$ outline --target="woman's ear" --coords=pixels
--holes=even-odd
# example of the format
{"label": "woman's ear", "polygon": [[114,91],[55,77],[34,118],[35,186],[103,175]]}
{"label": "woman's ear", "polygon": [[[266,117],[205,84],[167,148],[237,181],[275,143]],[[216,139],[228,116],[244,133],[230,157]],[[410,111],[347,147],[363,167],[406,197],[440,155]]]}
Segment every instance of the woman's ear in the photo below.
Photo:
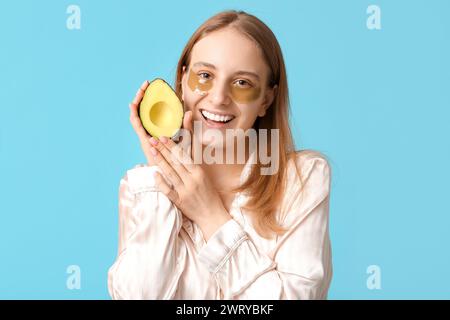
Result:
{"label": "woman's ear", "polygon": [[268,89],[265,94],[263,102],[261,106],[260,112],[258,114],[259,117],[263,117],[265,114],[267,110],[272,104],[275,97],[277,93],[277,89],[278,87],[279,86],[275,85],[273,87]]}

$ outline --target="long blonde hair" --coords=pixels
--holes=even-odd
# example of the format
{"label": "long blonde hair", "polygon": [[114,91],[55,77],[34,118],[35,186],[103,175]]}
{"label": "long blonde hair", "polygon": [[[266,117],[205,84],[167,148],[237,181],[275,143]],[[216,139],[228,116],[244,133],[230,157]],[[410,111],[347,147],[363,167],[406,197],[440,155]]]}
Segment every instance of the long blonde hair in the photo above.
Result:
{"label": "long blonde hair", "polygon": [[[262,166],[258,158],[256,163],[252,168],[246,181],[233,191],[238,192],[245,192],[249,198],[244,208],[250,212],[255,230],[263,237],[270,238],[274,233],[280,235],[286,230],[281,227],[276,217],[276,213],[279,209],[286,186],[287,175],[286,171],[289,158],[295,155],[293,138],[289,125],[289,97],[286,70],[281,48],[275,36],[268,26],[256,17],[245,12],[232,10],[221,12],[208,19],[196,30],[187,43],[178,62],[175,86],[176,94],[181,98],[182,88],[181,83],[183,68],[189,66],[191,52],[195,44],[202,38],[210,33],[226,27],[232,27],[248,37],[255,42],[262,52],[270,71],[268,84],[271,88],[277,85],[274,100],[263,117],[258,117],[253,128],[258,129],[279,129],[279,169],[274,175],[261,175],[260,170]],[[269,142],[267,149],[269,153],[271,149],[270,133],[268,134]],[[299,169],[296,165],[297,173],[301,179]]]}

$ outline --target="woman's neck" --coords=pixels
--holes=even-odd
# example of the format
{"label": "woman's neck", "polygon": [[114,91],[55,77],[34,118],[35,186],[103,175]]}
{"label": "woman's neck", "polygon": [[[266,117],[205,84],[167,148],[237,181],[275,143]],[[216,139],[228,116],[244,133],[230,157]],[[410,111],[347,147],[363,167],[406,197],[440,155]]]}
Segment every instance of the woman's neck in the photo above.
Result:
{"label": "woman's neck", "polygon": [[240,177],[245,164],[203,164],[201,165],[204,171],[208,176],[216,187],[224,188],[226,190],[236,187],[239,182]]}
{"label": "woman's neck", "polygon": [[[201,165],[202,168],[219,191],[220,190],[228,191],[235,187],[239,186],[240,181],[240,177],[243,169],[249,158],[249,151],[247,147],[244,156],[244,161],[238,161],[237,157],[237,153],[235,149],[234,156],[232,163],[218,163],[208,164],[203,161]],[[226,150],[223,150],[223,155],[226,155]]]}

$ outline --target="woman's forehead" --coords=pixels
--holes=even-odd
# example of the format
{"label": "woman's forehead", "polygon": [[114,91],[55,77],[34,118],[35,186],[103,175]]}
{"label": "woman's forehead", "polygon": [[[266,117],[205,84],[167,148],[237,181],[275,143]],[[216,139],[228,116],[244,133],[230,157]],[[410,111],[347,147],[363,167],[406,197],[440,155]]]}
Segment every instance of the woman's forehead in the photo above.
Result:
{"label": "woman's forehead", "polygon": [[234,72],[241,71],[252,72],[260,75],[265,72],[266,66],[260,50],[256,43],[236,30],[228,29],[213,32],[207,35],[195,44],[191,53],[190,66],[203,64],[204,67],[214,68],[221,71]]}

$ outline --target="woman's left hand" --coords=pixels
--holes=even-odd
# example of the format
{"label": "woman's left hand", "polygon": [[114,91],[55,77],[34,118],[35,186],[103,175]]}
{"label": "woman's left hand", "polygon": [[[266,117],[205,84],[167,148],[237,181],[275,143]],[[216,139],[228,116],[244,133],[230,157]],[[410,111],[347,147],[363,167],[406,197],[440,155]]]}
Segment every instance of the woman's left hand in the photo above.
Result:
{"label": "woman's left hand", "polygon": [[[150,150],[156,163],[161,169],[168,181],[159,173],[155,173],[155,177],[158,189],[168,197],[181,211],[184,215],[196,223],[200,228],[206,241],[225,223],[232,218],[225,208],[219,195],[209,178],[200,166],[194,163],[191,156],[186,153],[182,148],[178,148],[176,143],[166,137],[161,137],[158,139],[151,137],[150,142],[153,146]],[[183,122],[185,127],[191,127],[192,112],[188,111],[185,115]],[[195,139],[193,134],[191,134],[192,139]]]}

